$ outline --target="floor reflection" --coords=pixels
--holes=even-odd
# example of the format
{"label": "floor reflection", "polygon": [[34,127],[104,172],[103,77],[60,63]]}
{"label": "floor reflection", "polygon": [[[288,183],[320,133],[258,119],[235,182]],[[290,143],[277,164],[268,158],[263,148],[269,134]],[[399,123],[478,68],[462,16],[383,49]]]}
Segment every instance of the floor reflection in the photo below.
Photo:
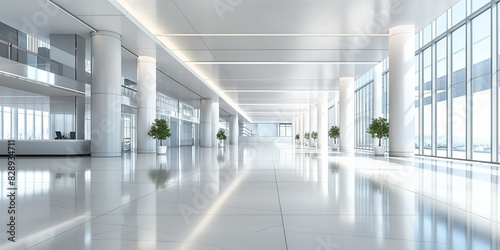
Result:
{"label": "floor reflection", "polygon": [[[321,152],[316,149],[284,145],[242,145],[237,146],[229,145],[223,148],[171,147],[165,155],[125,153],[121,158],[18,158],[18,210],[20,239],[15,248],[4,240],[0,241],[0,249],[64,249],[69,243],[76,249],[101,249],[105,248],[136,249],[210,249],[214,246],[229,249],[490,249],[499,249],[499,166],[419,157],[409,159],[403,158],[374,157],[366,153]],[[1,207],[8,207],[6,183],[7,171],[1,169]]]}

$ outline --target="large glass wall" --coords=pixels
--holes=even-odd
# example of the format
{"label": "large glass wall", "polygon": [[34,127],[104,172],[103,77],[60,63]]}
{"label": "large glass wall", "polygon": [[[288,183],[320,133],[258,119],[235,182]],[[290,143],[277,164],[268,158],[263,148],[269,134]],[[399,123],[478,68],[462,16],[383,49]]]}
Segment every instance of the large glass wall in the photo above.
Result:
{"label": "large glass wall", "polygon": [[[415,140],[416,154],[482,161],[499,161],[500,133],[498,122],[500,115],[499,101],[500,79],[496,74],[492,74],[492,68],[496,66],[497,74],[500,69],[500,16],[498,0],[460,0],[455,5],[417,33],[415,43],[417,47],[415,62],[415,77],[416,81],[415,92]],[[366,125],[361,115],[367,110],[364,108],[356,108],[356,133],[362,132],[356,142],[358,148],[362,148],[365,131],[360,130]],[[368,86],[370,81],[363,76],[358,80],[356,105],[370,100],[365,96],[368,92],[362,90]],[[495,21],[499,25],[491,25]],[[384,82],[384,98],[386,91]]]}
{"label": "large glass wall", "polygon": [[472,86],[472,158],[474,160],[491,161],[491,69],[491,15],[490,10],[486,10],[478,16],[472,19],[472,47],[471,45],[472,60],[471,64],[472,68],[471,82]]}
{"label": "large glass wall", "polygon": [[365,149],[372,148],[372,142],[373,140],[366,130],[370,123],[372,119],[373,115],[373,76],[374,70],[371,70],[356,81],[355,100],[355,129],[356,131],[355,136],[356,148]]}
{"label": "large glass wall", "polygon": [[[366,131],[373,118],[374,95],[373,97],[374,89],[374,70],[372,69],[356,80],[355,101],[355,147],[361,149],[372,149],[373,139]],[[382,81],[382,92],[381,109],[383,117],[389,118],[389,88],[388,90],[389,82],[388,59],[386,59],[381,62],[382,68],[382,76],[380,76]],[[383,140],[383,145],[388,146],[388,140]]]}

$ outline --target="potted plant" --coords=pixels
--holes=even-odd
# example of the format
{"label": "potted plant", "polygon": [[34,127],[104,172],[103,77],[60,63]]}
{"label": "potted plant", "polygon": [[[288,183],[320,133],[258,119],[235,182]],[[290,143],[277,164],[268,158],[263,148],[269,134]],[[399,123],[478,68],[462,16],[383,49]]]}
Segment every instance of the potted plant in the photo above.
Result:
{"label": "potted plant", "polygon": [[311,137],[314,141],[312,146],[315,147],[316,147],[317,143],[318,133],[314,131],[311,132]]}
{"label": "potted plant", "polygon": [[162,141],[166,139],[171,136],[170,130],[168,126],[167,121],[164,119],[157,119],[159,118],[155,119],[151,126],[150,130],[148,131],[148,135],[160,142],[160,146],[157,147],[157,154],[166,154],[167,146],[162,146]]}
{"label": "potted plant", "polygon": [[376,145],[374,141],[374,147],[373,145],[375,155],[384,155],[385,153],[385,147],[381,145],[381,140],[389,137],[389,123],[386,118],[380,117],[378,118],[374,118],[368,128],[367,131],[373,138],[378,138],[378,144]]}
{"label": "potted plant", "polygon": [[300,144],[300,134],[296,134],[295,137],[296,144]]}
{"label": "potted plant", "polygon": [[223,141],[227,138],[225,134],[225,131],[223,130],[219,130],[216,136],[219,141],[219,147],[222,148],[224,147],[224,143]]}
{"label": "potted plant", "polygon": [[333,139],[332,150],[338,150],[339,146],[338,141],[337,143],[337,138],[339,138],[340,134],[340,128],[338,126],[334,125],[332,125],[328,133],[328,136]]}
{"label": "potted plant", "polygon": [[309,132],[305,132],[304,135],[305,142],[304,142],[306,146],[308,146],[308,142],[310,138],[310,133]]}

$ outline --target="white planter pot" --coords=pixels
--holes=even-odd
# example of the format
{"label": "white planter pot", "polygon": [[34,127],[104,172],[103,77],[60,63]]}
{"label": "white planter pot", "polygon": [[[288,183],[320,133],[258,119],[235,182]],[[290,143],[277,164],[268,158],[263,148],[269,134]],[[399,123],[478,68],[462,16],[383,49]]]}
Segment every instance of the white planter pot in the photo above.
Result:
{"label": "white planter pot", "polygon": [[375,146],[373,147],[374,153],[374,155],[377,156],[384,156],[385,154],[385,146]]}
{"label": "white planter pot", "polygon": [[332,144],[332,150],[334,151],[338,151],[339,148],[339,144]]}
{"label": "white planter pot", "polygon": [[224,146],[224,142],[219,142],[218,144],[219,148],[223,148]]}
{"label": "white planter pot", "polygon": [[157,146],[157,154],[166,154],[167,148],[167,146]]}

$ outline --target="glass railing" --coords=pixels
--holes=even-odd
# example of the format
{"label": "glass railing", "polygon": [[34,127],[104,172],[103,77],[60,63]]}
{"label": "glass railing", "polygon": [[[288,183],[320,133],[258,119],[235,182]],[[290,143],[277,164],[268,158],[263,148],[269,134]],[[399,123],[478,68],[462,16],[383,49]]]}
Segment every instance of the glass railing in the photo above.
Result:
{"label": "glass railing", "polygon": [[[28,50],[17,46],[5,41],[0,40],[0,57],[2,57],[14,61],[42,70],[61,76],[72,79],[76,79],[76,69],[72,67],[59,62]],[[84,72],[85,76],[83,82],[88,82],[90,79],[90,73]],[[80,78],[79,81],[82,81]]]}

